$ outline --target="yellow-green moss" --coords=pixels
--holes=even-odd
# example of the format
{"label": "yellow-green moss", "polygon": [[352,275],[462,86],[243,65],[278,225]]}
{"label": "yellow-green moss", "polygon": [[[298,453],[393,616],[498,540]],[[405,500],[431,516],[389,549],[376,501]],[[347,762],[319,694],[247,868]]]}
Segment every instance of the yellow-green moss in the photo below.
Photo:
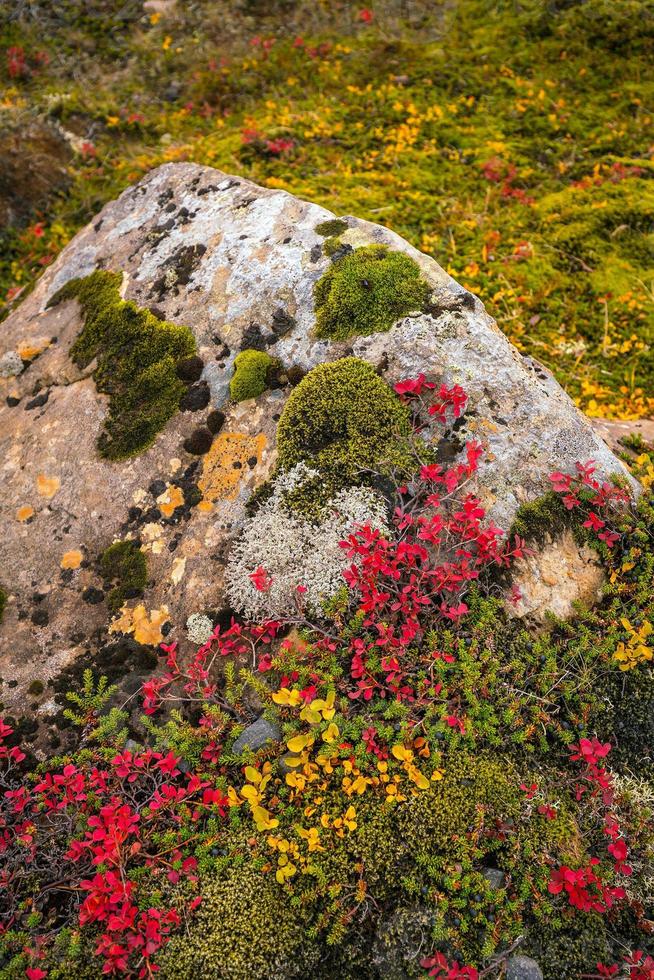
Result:
{"label": "yellow-green moss", "polygon": [[3,618],[8,598],[7,592],[0,586],[0,624]]}
{"label": "yellow-green moss", "polygon": [[150,312],[120,298],[121,274],[97,270],[85,278],[71,280],[50,299],[49,306],[68,299],[77,298],[83,311],[84,326],[71,349],[71,359],[81,367],[85,367],[96,357],[98,363],[93,375],[98,391],[110,396],[108,416],[98,442],[99,453],[108,459],[119,460],[138,454],[152,444],[157,434],[177,411],[186,387],[176,374],[176,362],[196,352],[193,333],[187,327],[160,320]]}
{"label": "yellow-green moss", "polygon": [[353,335],[366,335],[387,330],[402,316],[422,309],[428,300],[429,287],[421,277],[419,267],[411,258],[400,252],[393,252],[381,245],[370,245],[358,249],[334,262],[315,286],[314,295],[317,318],[317,335],[324,338],[343,339]]}
{"label": "yellow-green moss", "polygon": [[[287,470],[299,463],[304,463],[320,472],[323,498],[327,499],[342,487],[369,482],[372,475],[396,467],[403,469],[410,465],[411,459],[408,443],[411,432],[410,413],[385,381],[378,376],[372,366],[357,358],[345,358],[334,362],[319,365],[306,375],[292,393],[280,418],[277,435],[280,468]],[[311,489],[319,496],[318,488]]]}
{"label": "yellow-green moss", "polygon": [[116,610],[122,606],[126,599],[135,597],[141,594],[147,580],[147,563],[145,555],[136,542],[129,540],[114,543],[103,552],[100,561],[103,578],[113,586],[107,597],[109,609]]}
{"label": "yellow-green moss", "polygon": [[317,942],[307,934],[305,918],[302,913],[292,908],[286,893],[276,882],[273,874],[263,874],[249,862],[232,868],[220,877],[207,879],[202,885],[202,902],[185,937],[172,939],[160,964],[162,980],[268,980],[272,977],[303,977],[313,975],[311,969],[318,956]]}
{"label": "yellow-green moss", "polygon": [[316,233],[326,238],[340,235],[347,230],[348,227],[347,222],[341,219],[335,218],[319,223],[315,228]]}
{"label": "yellow-green moss", "polygon": [[232,399],[237,402],[257,397],[269,387],[272,374],[279,368],[280,362],[266,353],[261,351],[249,349],[237,354],[234,363],[235,372],[230,382],[230,394]]}

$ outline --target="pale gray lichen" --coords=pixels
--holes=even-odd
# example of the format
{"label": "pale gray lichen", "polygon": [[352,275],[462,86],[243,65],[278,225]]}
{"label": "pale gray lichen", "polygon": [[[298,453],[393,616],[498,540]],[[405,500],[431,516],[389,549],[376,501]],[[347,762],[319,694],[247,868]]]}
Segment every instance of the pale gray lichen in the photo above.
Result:
{"label": "pale gray lichen", "polygon": [[209,640],[213,633],[214,627],[210,618],[202,614],[196,613],[189,616],[186,622],[186,631],[188,639],[192,642],[198,645],[203,645]]}
{"label": "pale gray lichen", "polygon": [[[351,563],[340,543],[358,527],[368,525],[388,534],[386,504],[380,495],[369,488],[353,487],[342,490],[329,501],[320,520],[314,522],[304,519],[291,509],[287,501],[289,495],[303,485],[321,479],[318,472],[302,463],[276,477],[272,494],[261,506],[254,516],[246,520],[241,534],[233,546],[226,568],[226,592],[232,607],[249,619],[255,621],[279,617],[296,617],[299,601],[308,615],[321,616],[323,604],[335,595],[344,584],[343,573]],[[267,591],[257,590],[250,576],[261,566],[273,580]],[[303,587],[306,591],[298,594],[298,587]]]}
{"label": "pale gray lichen", "polygon": [[11,350],[0,356],[0,377],[7,378],[18,375],[23,371],[23,362],[18,352]]}

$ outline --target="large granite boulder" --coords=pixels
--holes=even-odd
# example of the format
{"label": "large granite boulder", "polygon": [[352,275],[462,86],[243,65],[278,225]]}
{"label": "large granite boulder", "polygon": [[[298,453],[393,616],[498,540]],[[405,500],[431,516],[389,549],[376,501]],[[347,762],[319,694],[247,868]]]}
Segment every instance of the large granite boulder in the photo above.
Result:
{"label": "large granite boulder", "polygon": [[[544,367],[512,348],[478,299],[458,285],[440,266],[389,230],[349,216],[339,221],[322,207],[195,164],[169,164],[159,168],[111,202],[65,249],[2,328],[0,352],[0,453],[2,536],[0,543],[0,583],[9,596],[0,632],[0,699],[9,710],[23,710],[27,690],[37,691],[76,661],[103,666],[102,652],[124,640],[136,649],[157,644],[172,628],[183,641],[186,618],[197,614],[227,615],[224,582],[226,555],[244,520],[246,502],[275,466],[277,424],[293,383],[315,365],[350,355],[370,363],[388,383],[423,373],[464,388],[470,399],[459,435],[482,440],[486,450],[475,487],[495,524],[508,529],[519,506],[549,489],[548,474],[592,458],[605,476],[624,468]],[[111,357],[93,348],[91,313],[95,299],[91,288],[82,305],[68,284],[97,270],[114,273],[115,293],[135,302],[141,326],[160,342],[162,320],[185,326],[191,333],[165,336],[179,354],[194,339],[198,352],[175,363],[161,358],[152,368],[155,393],[181,399],[181,410],[168,410],[161,400],[147,404],[154,414],[145,436],[134,405],[120,418],[124,436],[148,447],[123,459],[106,451],[115,385],[125,385],[125,365],[139,363],[139,342],[127,338],[114,356],[124,359],[115,375]],[[332,331],[325,311],[317,332],[314,288],[340,259],[355,255],[386,256],[385,248],[412,261],[394,264],[390,308],[400,312],[386,330],[363,336],[341,319]],[[274,382],[257,397],[235,403],[228,396],[236,356],[243,350],[264,352],[279,363]],[[548,604],[536,557],[530,574],[538,583],[537,606]],[[105,555],[112,542],[134,542],[125,553]],[[574,598],[576,573],[563,578],[565,596]],[[126,581],[118,581],[113,562],[120,559]],[[363,278],[373,306],[375,284]],[[140,548],[147,565],[133,564]],[[557,562],[547,553],[548,577]],[[53,710],[50,701],[41,700],[40,711]],[[86,329],[82,354],[79,335]]]}

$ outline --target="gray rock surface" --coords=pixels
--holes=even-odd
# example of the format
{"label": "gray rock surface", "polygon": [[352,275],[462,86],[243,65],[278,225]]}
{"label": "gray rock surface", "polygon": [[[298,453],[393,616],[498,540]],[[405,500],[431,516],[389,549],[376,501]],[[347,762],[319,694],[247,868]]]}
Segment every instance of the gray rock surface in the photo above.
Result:
{"label": "gray rock surface", "polygon": [[[274,466],[276,424],[290,389],[267,391],[256,400],[233,405],[227,400],[234,355],[244,348],[264,348],[287,366],[311,367],[351,351],[375,364],[390,383],[421,372],[464,387],[471,401],[462,435],[481,440],[487,452],[474,487],[497,525],[508,528],[519,505],[548,489],[548,473],[593,458],[604,475],[624,469],[545,368],[512,347],[478,300],[459,286],[438,264],[387,229],[349,216],[343,240],[352,246],[379,243],[412,256],[432,290],[431,312],[402,317],[390,331],[337,344],[315,338],[314,285],[331,264],[316,226],[333,216],[322,207],[205,167],[185,163],[162,165],[111,203],[71,241],[3,327],[0,355],[16,350],[28,366],[0,380],[0,516],[4,530],[0,543],[0,580],[10,596],[0,634],[0,676],[17,684],[0,692],[6,708],[21,705],[25,689],[36,678],[46,682],[86,651],[92,654],[105,641],[112,618],[104,602],[83,601],[82,594],[101,587],[96,558],[114,539],[140,539],[149,566],[142,627],[125,626],[138,641],[156,643],[167,620],[183,645],[183,625],[191,614],[221,608],[224,557],[243,520],[245,502]],[[108,407],[89,373],[75,367],[68,353],[83,324],[76,300],[47,308],[48,301],[65,282],[99,268],[123,272],[123,296],[193,330],[211,394],[210,407],[225,412],[225,422],[209,453],[199,459],[185,451],[184,442],[207,413],[181,412],[172,418],[150,449],[119,464],[99,458],[95,444]],[[161,509],[173,483],[198,486],[203,502],[165,516]]]}
{"label": "gray rock surface", "polygon": [[512,956],[507,961],[506,980],[543,980],[543,974],[537,962],[529,957],[521,954]]}
{"label": "gray rock surface", "polygon": [[234,743],[232,752],[236,755],[241,755],[247,747],[253,752],[255,752],[269,743],[279,741],[281,737],[281,732],[277,725],[270,722],[262,716],[253,723],[245,728],[244,730]]}

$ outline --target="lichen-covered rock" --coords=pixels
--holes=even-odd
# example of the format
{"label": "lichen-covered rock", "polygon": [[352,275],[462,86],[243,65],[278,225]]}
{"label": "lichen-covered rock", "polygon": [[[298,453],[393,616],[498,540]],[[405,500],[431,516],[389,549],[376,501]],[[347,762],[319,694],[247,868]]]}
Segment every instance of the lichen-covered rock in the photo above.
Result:
{"label": "lichen-covered rock", "polygon": [[529,957],[521,954],[509,957],[506,968],[506,980],[543,980],[543,974],[537,962]]}
{"label": "lichen-covered rock", "polygon": [[247,749],[254,752],[268,744],[278,742],[281,737],[281,731],[277,726],[262,716],[245,728],[241,735],[236,739],[232,748],[233,754],[237,756],[241,754]]}
{"label": "lichen-covered rock", "polygon": [[[421,374],[465,388],[470,400],[456,437],[479,439],[487,450],[474,487],[495,523],[508,529],[520,504],[545,492],[550,472],[593,457],[603,476],[624,469],[544,368],[514,350],[478,301],[431,260],[389,230],[352,217],[336,219],[324,208],[194,164],[169,164],[157,169],[111,204],[68,245],[3,327],[0,382],[1,569],[8,597],[0,637],[0,702],[18,708],[35,676],[46,684],[82,656],[95,662],[106,643],[126,635],[137,650],[171,636],[187,644],[183,626],[192,614],[225,610],[224,571],[230,546],[242,527],[253,490],[275,475],[277,427],[293,386],[318,365],[346,357],[369,363],[375,372],[376,405],[357,406],[347,418],[318,439],[315,452],[296,457],[308,465],[328,457],[336,467],[331,494],[348,465],[338,454],[356,431],[367,446],[390,445],[376,425],[381,416],[402,426],[392,383]],[[119,611],[111,610],[119,583],[104,577],[101,557],[113,543],[129,541],[146,556],[147,578]],[[246,401],[229,398],[235,360],[242,351],[260,352],[281,365],[273,377],[259,378]],[[95,274],[113,290],[109,310],[93,312],[93,298],[70,283]],[[118,350],[107,333],[117,328],[130,340]],[[294,403],[316,390],[306,385]]]}

